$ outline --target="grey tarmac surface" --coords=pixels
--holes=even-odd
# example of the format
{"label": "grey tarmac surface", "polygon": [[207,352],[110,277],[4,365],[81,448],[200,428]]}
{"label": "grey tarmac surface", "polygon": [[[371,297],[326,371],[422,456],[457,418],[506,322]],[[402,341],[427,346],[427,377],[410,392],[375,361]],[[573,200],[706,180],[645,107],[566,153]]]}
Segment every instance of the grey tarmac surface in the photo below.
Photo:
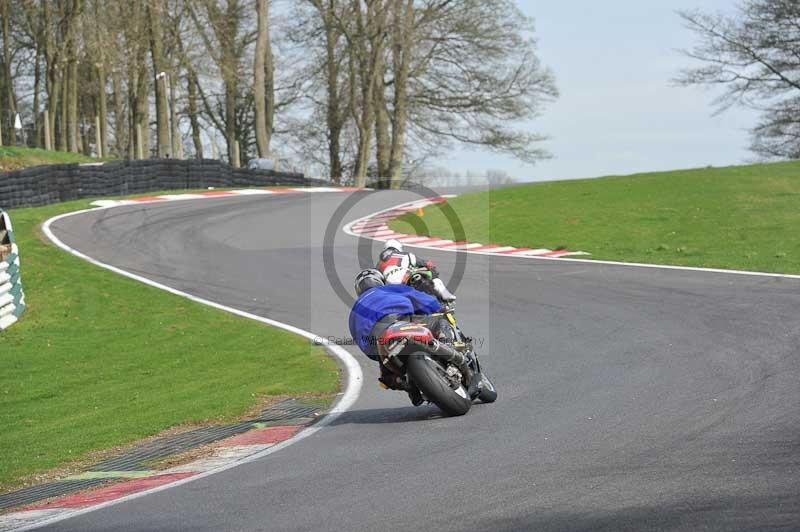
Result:
{"label": "grey tarmac surface", "polygon": [[[800,530],[800,284],[798,280],[469,255],[463,280],[457,287],[459,320],[466,331],[482,342],[483,362],[498,386],[500,398],[494,405],[476,404],[465,418],[441,418],[434,406],[412,407],[404,394],[378,389],[374,364],[359,354],[365,373],[364,390],[354,408],[322,431],[262,460],[171,489],[54,524],[49,530],[193,531],[420,530],[608,530]],[[116,208],[64,219],[52,227],[60,239],[95,258],[185,291],[324,335],[347,336],[347,302],[337,297],[325,272],[335,268],[346,289],[359,266],[356,239],[338,232],[331,248],[335,264],[323,262],[323,235],[331,216],[348,196],[342,193],[190,201]],[[344,221],[415,198],[410,192],[365,193]],[[454,269],[456,253],[427,252],[448,279]]]}

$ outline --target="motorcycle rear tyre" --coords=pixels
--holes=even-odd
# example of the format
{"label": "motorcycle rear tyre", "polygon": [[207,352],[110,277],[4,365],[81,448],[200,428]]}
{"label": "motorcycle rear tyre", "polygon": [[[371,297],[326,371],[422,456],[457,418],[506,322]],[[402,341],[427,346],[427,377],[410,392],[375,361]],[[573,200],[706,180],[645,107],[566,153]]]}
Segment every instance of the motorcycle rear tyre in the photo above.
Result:
{"label": "motorcycle rear tyre", "polygon": [[464,396],[450,386],[449,382],[443,375],[444,370],[441,365],[422,352],[409,356],[407,370],[411,378],[426,398],[437,406],[448,416],[458,416],[466,414],[470,409],[472,401],[466,394],[466,389],[462,385],[460,389]]}

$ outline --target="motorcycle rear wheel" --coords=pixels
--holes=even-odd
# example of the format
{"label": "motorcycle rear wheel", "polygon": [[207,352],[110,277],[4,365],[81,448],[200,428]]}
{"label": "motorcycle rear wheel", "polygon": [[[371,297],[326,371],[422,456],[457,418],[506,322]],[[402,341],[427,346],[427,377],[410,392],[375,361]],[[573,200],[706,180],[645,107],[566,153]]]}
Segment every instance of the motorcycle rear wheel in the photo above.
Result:
{"label": "motorcycle rear wheel", "polygon": [[408,374],[426,398],[437,406],[448,416],[458,416],[466,414],[469,410],[472,403],[463,384],[457,389],[452,388],[448,379],[445,375],[445,369],[440,364],[424,353],[417,353],[408,357],[407,368]]}

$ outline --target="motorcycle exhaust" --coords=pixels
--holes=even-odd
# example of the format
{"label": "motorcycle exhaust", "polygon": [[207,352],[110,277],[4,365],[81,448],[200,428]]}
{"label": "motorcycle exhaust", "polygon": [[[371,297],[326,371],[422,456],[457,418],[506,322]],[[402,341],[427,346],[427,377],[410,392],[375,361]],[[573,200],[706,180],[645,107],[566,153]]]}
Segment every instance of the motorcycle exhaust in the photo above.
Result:
{"label": "motorcycle exhaust", "polygon": [[469,365],[469,359],[462,353],[450,346],[435,339],[427,344],[429,349],[430,354],[445,362],[453,364],[460,369],[471,394],[475,391],[474,389],[476,385],[473,373]]}
{"label": "motorcycle exhaust", "polygon": [[444,361],[455,365],[460,368],[468,364],[468,360],[466,356],[452,347],[435,339],[434,339],[427,344],[431,354]]}

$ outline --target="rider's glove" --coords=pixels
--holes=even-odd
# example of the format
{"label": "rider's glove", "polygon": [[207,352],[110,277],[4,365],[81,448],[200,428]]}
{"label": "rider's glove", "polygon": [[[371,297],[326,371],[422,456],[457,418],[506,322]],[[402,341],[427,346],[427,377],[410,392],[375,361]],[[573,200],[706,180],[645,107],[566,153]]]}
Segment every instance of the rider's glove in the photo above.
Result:
{"label": "rider's glove", "polygon": [[418,290],[431,294],[438,294],[438,293],[431,279],[421,274],[414,274],[409,282],[409,286]]}

